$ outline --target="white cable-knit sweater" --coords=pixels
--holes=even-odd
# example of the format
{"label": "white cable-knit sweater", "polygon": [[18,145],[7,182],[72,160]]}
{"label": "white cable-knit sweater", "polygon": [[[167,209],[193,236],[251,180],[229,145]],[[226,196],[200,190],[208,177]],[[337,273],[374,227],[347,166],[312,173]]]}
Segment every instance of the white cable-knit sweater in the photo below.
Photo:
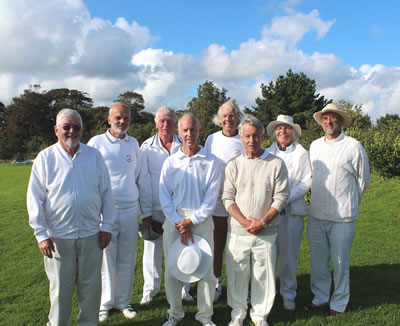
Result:
{"label": "white cable-knit sweater", "polygon": [[315,218],[335,222],[348,222],[356,220],[359,214],[359,206],[362,196],[369,184],[369,176],[370,172],[367,153],[361,144],[356,140],[346,135],[342,132],[340,136],[333,140],[329,140],[323,137],[314,141],[310,147],[310,158],[312,170],[311,201],[310,199],[309,215]]}

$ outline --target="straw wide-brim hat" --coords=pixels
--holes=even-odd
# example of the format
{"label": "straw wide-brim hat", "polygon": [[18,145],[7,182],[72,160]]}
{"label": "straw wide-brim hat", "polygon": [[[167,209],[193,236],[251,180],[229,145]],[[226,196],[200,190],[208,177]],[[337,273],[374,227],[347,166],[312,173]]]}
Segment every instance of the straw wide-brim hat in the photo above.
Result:
{"label": "straw wide-brim hat", "polygon": [[339,108],[336,104],[332,103],[330,103],[324,107],[321,111],[314,113],[313,117],[321,126],[322,119],[322,115],[325,113],[331,112],[336,113],[342,117],[344,122],[343,124],[343,128],[344,128],[348,127],[351,123],[351,116],[343,109]]}
{"label": "straw wide-brim hat", "polygon": [[152,221],[149,228],[146,228],[143,223],[139,225],[139,234],[144,240],[148,240],[152,241],[157,239],[163,234],[162,223],[157,221]]}
{"label": "straw wide-brim hat", "polygon": [[210,245],[204,238],[193,234],[194,242],[193,244],[190,239],[187,246],[181,243],[180,237],[174,241],[172,245],[168,251],[167,264],[166,268],[168,268],[169,272],[177,279],[183,282],[190,283],[198,281],[204,277],[210,268],[213,260],[212,251]]}
{"label": "straw wide-brim hat", "polygon": [[267,132],[269,136],[273,136],[275,129],[278,125],[285,124],[289,125],[290,126],[294,129],[296,134],[295,138],[299,138],[300,137],[302,132],[301,128],[299,124],[295,124],[292,117],[287,115],[278,115],[277,119],[276,120],[269,123],[267,127]]}

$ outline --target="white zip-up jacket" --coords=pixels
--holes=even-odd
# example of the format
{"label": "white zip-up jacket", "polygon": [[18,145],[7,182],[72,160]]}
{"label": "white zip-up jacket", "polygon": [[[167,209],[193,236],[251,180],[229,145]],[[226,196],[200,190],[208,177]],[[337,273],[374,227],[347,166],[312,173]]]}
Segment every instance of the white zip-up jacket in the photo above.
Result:
{"label": "white zip-up jacket", "polygon": [[142,143],[140,150],[141,151],[142,167],[143,169],[147,169],[150,176],[150,180],[152,193],[152,207],[153,211],[162,211],[159,195],[159,187],[161,171],[164,161],[171,155],[177,152],[181,148],[182,144],[182,140],[178,135],[174,134],[173,137],[173,141],[170,154],[164,147],[161,142],[159,135],[157,133]]}
{"label": "white zip-up jacket", "polygon": [[79,148],[73,158],[64,150],[60,144],[56,143],[40,152],[34,161],[27,191],[27,206],[29,217],[29,222],[39,243],[51,237],[63,239],[75,239],[88,237],[97,234],[100,230],[111,233],[114,225],[115,215],[109,174],[101,154],[98,150],[84,144],[80,143]]}
{"label": "white zip-up jacket", "polygon": [[293,141],[291,145],[287,147],[285,151],[279,150],[276,141],[267,149],[270,153],[283,159],[288,170],[288,177],[290,193],[285,210],[287,215],[297,215],[304,216],[308,215],[308,210],[306,202],[304,198],[311,186],[311,169],[309,157],[307,150],[304,149],[303,146],[296,141]]}

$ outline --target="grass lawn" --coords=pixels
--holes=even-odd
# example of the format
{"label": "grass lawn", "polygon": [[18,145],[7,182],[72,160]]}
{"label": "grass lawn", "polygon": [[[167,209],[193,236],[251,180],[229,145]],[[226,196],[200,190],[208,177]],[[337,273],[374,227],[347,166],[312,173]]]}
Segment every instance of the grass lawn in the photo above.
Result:
{"label": "grass lawn", "polygon": [[[299,259],[298,274],[298,296],[296,300],[298,308],[295,312],[288,312],[283,309],[281,299],[278,295],[268,321],[272,325],[400,325],[400,178],[382,181],[376,175],[372,175],[372,182],[363,199],[359,219],[356,224],[356,232],[351,257],[351,296],[347,313],[330,320],[325,319],[326,311],[322,309],[313,314],[302,312],[301,306],[312,299],[309,289],[309,252],[305,231]],[[0,164],[0,290],[0,325],[8,326],[37,325],[46,325],[49,307],[48,283],[43,266],[43,258],[38,249],[32,230],[29,226],[26,208],[26,189],[31,166],[15,166]],[[143,281],[141,267],[143,241],[139,240],[135,284],[131,302],[139,314],[133,321],[125,320],[120,313],[111,313],[109,320],[103,325],[161,325],[165,319],[168,306],[164,290],[153,301],[150,305],[142,307],[138,303],[141,298]],[[214,307],[214,320],[217,325],[227,325],[230,319],[230,310],[226,303],[226,287],[223,297]],[[197,305],[193,304],[185,304],[187,315],[179,325],[201,325],[193,320]],[[76,325],[75,321],[78,310],[75,302],[72,319],[72,325]],[[248,318],[244,325],[252,325]]]}

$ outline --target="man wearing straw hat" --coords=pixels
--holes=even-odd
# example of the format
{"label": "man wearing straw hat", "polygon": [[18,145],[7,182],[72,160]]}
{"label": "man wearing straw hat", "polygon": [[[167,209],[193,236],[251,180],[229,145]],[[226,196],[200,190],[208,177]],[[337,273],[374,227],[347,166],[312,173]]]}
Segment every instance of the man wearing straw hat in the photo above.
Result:
{"label": "man wearing straw hat", "polygon": [[[182,273],[189,275],[198,268],[206,266],[205,274],[201,273],[197,288],[197,303],[198,311],[195,317],[203,326],[215,326],[211,319],[213,312],[213,301],[215,289],[216,279],[213,273],[212,263],[213,237],[213,222],[211,215],[214,210],[220,187],[220,180],[219,176],[220,170],[219,163],[215,156],[209,153],[198,144],[198,140],[200,132],[199,120],[191,113],[185,113],[178,122],[178,130],[183,142],[182,148],[165,160],[161,173],[159,194],[161,205],[167,221],[163,224],[163,247],[167,265],[165,273],[165,285],[168,302],[170,306],[168,312],[170,317],[162,326],[175,326],[184,318],[181,294],[183,283],[191,280],[179,277]],[[205,240],[211,249],[208,262],[200,258],[204,255],[197,254],[187,245],[196,243],[197,235]],[[180,272],[176,274],[176,269],[168,267],[172,259],[169,255],[175,255],[174,244],[177,240],[188,248],[179,257],[176,263]],[[198,257],[197,263],[191,263],[192,257]]]}
{"label": "man wearing straw hat", "polygon": [[[331,102],[321,111],[314,114],[314,119],[321,125],[325,132],[324,136],[314,141],[310,147],[310,158],[312,170],[312,175],[311,195],[307,231],[310,248],[311,270],[311,290],[314,296],[311,303],[304,305],[305,311],[311,311],[323,305],[329,305],[328,316],[335,316],[344,312],[348,303],[350,295],[350,285],[349,268],[350,253],[354,236],[355,222],[359,214],[359,206],[363,195],[369,184],[369,166],[367,153],[361,144],[356,140],[344,134],[342,129],[348,127],[352,121],[348,113]],[[334,286],[332,295],[330,297],[331,281],[330,260],[333,264],[333,276]]]}
{"label": "man wearing straw hat", "polygon": [[311,170],[308,152],[296,141],[301,135],[301,129],[300,125],[293,122],[293,117],[286,115],[279,115],[276,120],[269,123],[267,127],[267,134],[276,140],[267,150],[272,154],[277,156],[284,161],[288,170],[290,193],[287,203],[283,212],[281,212],[278,230],[278,245],[279,267],[280,292],[283,300],[283,307],[287,310],[295,310],[295,302],[297,286],[296,272],[297,268],[297,262],[304,226],[304,217],[308,215],[307,205],[304,198],[311,186]]}

